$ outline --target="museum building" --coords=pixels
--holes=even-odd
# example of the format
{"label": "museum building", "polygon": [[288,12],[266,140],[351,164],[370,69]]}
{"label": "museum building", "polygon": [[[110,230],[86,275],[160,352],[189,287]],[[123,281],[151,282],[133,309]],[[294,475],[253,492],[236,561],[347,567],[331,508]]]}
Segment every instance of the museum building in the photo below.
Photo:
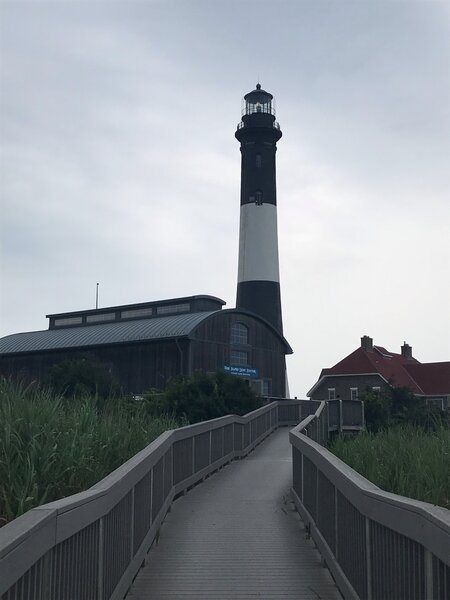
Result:
{"label": "museum building", "polygon": [[224,371],[246,377],[259,395],[285,396],[285,354],[291,352],[289,345],[279,332],[263,319],[252,313],[235,309],[223,310],[224,301],[211,296],[201,295],[175,299],[75,312],[49,315],[49,330],[15,334],[0,339],[0,367],[2,375],[15,374],[27,380],[44,378],[49,368],[62,361],[91,354],[107,366],[126,391],[138,394],[150,389],[163,389],[170,378],[179,375],[191,375],[197,370],[208,372]]}

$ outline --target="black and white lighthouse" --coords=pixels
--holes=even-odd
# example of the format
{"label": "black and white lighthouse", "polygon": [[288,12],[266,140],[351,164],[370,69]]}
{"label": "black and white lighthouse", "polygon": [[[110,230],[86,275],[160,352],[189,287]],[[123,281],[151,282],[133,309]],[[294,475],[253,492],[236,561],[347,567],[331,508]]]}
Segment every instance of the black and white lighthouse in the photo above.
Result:
{"label": "black and white lighthouse", "polygon": [[236,308],[250,311],[259,315],[268,321],[282,334],[282,326],[277,229],[276,174],[276,144],[282,135],[279,125],[275,119],[273,96],[262,89],[258,82],[255,89],[244,96],[242,119],[238,126],[235,136],[241,144],[241,194],[238,279]]}

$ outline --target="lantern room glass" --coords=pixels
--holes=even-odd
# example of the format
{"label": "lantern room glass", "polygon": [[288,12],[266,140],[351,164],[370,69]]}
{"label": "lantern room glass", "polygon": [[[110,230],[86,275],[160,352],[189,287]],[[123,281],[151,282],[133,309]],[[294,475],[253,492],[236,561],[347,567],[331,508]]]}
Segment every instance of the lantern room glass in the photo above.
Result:
{"label": "lantern room glass", "polygon": [[266,100],[262,99],[248,99],[243,101],[242,116],[257,113],[262,113],[269,114],[275,116],[275,104],[273,99],[266,98]]}

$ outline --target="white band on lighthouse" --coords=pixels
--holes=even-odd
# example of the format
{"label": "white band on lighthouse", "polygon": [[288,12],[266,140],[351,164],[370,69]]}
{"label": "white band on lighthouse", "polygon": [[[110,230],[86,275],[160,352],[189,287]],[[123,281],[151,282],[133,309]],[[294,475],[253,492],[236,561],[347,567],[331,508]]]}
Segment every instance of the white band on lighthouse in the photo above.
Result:
{"label": "white band on lighthouse", "polygon": [[265,204],[259,205],[251,203],[241,205],[240,220],[238,283],[246,281],[266,281],[279,282],[279,271],[277,229],[277,207],[272,204]]}

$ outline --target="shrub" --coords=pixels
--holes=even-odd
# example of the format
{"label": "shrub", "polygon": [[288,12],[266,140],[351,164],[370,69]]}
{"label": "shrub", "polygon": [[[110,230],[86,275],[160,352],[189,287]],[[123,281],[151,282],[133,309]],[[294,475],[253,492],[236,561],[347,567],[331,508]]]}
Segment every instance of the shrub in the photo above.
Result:
{"label": "shrub", "polygon": [[434,430],[448,423],[448,418],[445,412],[433,405],[426,404],[425,400],[416,396],[407,388],[390,386],[387,390],[376,392],[368,389],[361,397],[364,403],[366,427],[370,431],[376,432],[400,424],[409,424],[429,430]]}
{"label": "shrub", "polygon": [[144,397],[149,413],[154,415],[167,414],[173,415],[177,419],[184,418],[190,423],[198,422],[215,418],[229,414],[243,415],[257,408],[262,404],[243,379],[221,372],[212,375],[197,371],[192,377],[177,377],[171,380],[163,393],[148,393]]}
{"label": "shrub", "polygon": [[68,398],[88,396],[94,396],[98,399],[100,404],[108,397],[119,395],[121,392],[120,386],[111,371],[107,364],[102,363],[92,354],[87,353],[79,357],[65,360],[49,368],[47,375],[43,384],[50,387],[58,394]]}

